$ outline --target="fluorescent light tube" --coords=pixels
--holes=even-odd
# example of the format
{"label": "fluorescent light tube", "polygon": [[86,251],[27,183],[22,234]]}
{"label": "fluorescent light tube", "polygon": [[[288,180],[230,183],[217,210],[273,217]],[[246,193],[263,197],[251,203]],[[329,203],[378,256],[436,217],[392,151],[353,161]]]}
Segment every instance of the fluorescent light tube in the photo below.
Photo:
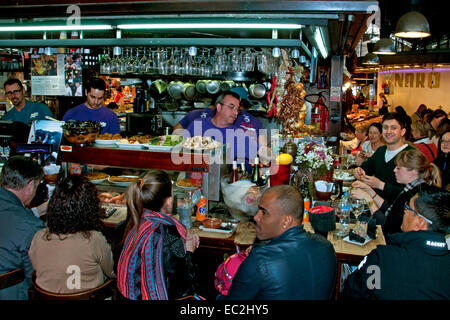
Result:
{"label": "fluorescent light tube", "polygon": [[314,35],[315,41],[324,60],[325,59],[326,59],[328,55],[328,53],[324,43],[320,29],[317,27],[316,27]]}
{"label": "fluorescent light tube", "polygon": [[121,24],[116,27],[122,29],[231,29],[235,28],[244,29],[300,29],[305,26],[298,24],[261,24],[239,23],[169,23],[160,24],[156,23],[149,23],[147,24]]}
{"label": "fluorescent light tube", "polygon": [[50,26],[46,26],[0,26],[0,32],[9,32],[32,31],[60,31],[83,30],[107,30],[112,29],[112,25],[64,25],[56,26],[54,25]]}

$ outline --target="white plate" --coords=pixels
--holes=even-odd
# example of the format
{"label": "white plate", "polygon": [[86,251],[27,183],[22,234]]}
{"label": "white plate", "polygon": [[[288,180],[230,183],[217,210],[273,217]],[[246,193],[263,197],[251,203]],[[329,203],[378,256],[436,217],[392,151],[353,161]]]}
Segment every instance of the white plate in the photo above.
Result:
{"label": "white plate", "polygon": [[96,144],[103,145],[112,145],[116,144],[119,140],[117,139],[108,140],[96,139],[95,142]]}
{"label": "white plate", "polygon": [[121,143],[117,142],[115,143],[119,148],[124,149],[129,149],[138,150],[147,149],[148,146],[145,144],[139,144]]}
{"label": "white plate", "polygon": [[175,146],[161,146],[157,145],[145,144],[148,149],[148,150],[153,151],[163,151],[167,152],[172,150]]}
{"label": "white plate", "polygon": [[[115,181],[110,180],[110,176],[108,179],[108,181],[111,183],[117,186],[126,187],[130,185],[132,181],[125,182],[121,182]],[[138,176],[134,176],[124,175],[120,176],[123,177],[128,177],[135,178],[139,178]]]}
{"label": "white plate", "polygon": [[206,228],[202,225],[198,227],[200,228],[199,229],[203,230],[201,231],[214,232],[223,233],[228,234],[226,233],[231,233],[235,230],[234,229],[230,230],[216,229],[210,228]]}
{"label": "white plate", "polygon": [[92,180],[88,180],[91,182],[95,184],[98,184],[103,182],[109,179],[109,175],[107,178]]}
{"label": "white plate", "polygon": [[366,236],[366,239],[364,243],[362,243],[350,240],[349,237],[350,236],[346,236],[343,240],[349,243],[355,244],[361,246],[363,246],[372,240],[369,236]]}

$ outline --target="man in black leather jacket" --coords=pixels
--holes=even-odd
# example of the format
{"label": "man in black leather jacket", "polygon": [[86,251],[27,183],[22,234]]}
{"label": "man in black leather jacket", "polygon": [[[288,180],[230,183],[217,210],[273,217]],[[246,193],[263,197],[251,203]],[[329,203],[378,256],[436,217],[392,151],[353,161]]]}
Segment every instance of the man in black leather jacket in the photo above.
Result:
{"label": "man in black leather jacket", "polygon": [[306,232],[301,224],[303,212],[303,199],[299,192],[291,186],[285,185],[279,185],[267,189],[262,195],[258,211],[254,218],[256,225],[256,237],[262,241],[268,240],[267,243],[258,243],[254,245],[249,255],[241,264],[234,278],[228,294],[224,299],[235,300],[293,300],[298,299],[319,300],[332,299],[334,290],[336,275],[336,256],[332,244],[321,236]]}
{"label": "man in black leather jacket", "polygon": [[425,300],[450,299],[450,252],[446,242],[445,235],[449,232],[450,222],[450,192],[431,187],[426,190],[422,190],[410,200],[405,208],[402,226],[403,233],[398,233],[391,235],[391,244],[384,246],[380,245],[369,254],[355,271],[349,275],[344,284],[344,296],[348,298],[365,299],[408,300]]}

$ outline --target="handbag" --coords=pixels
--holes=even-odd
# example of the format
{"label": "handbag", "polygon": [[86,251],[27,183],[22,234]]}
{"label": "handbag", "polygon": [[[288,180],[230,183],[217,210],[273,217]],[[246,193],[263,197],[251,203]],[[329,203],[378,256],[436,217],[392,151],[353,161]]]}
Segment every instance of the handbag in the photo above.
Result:
{"label": "handbag", "polygon": [[220,264],[215,273],[215,277],[214,284],[216,289],[219,293],[223,295],[227,295],[232,283],[234,277],[239,267],[248,255],[248,253],[246,250],[242,251],[236,246],[238,252],[228,257],[225,261]]}

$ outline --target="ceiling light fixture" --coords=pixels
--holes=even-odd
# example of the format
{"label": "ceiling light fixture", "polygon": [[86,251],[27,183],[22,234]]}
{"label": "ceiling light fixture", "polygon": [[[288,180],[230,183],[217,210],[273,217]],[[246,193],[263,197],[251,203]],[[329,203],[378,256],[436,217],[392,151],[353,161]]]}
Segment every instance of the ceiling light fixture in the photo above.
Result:
{"label": "ceiling light fixture", "polygon": [[326,59],[328,55],[328,52],[325,46],[325,44],[323,40],[323,36],[321,31],[319,27],[316,27],[315,31],[314,32],[314,38],[319,50],[321,54],[323,59]]}
{"label": "ceiling light fixture", "polygon": [[395,36],[403,38],[422,38],[427,37],[431,35],[430,30],[429,24],[425,16],[420,13],[415,11],[411,11],[403,15],[397,22],[396,27]]}
{"label": "ceiling light fixture", "polygon": [[61,31],[84,30],[108,30],[112,29],[112,25],[72,25],[74,26],[68,25],[53,25],[47,26],[43,25],[41,26],[0,26],[0,32],[11,32],[34,31]]}
{"label": "ceiling light fixture", "polygon": [[379,57],[374,53],[370,52],[364,56],[362,60],[362,64],[367,65],[378,65],[379,63]]}
{"label": "ceiling light fixture", "polygon": [[392,39],[386,38],[381,38],[380,40],[376,42],[374,46],[373,53],[379,55],[394,55],[396,54],[394,41]]}
{"label": "ceiling light fixture", "polygon": [[117,28],[122,29],[300,29],[304,27],[304,25],[298,24],[283,24],[243,23],[144,23],[142,24],[121,24],[117,25]]}

